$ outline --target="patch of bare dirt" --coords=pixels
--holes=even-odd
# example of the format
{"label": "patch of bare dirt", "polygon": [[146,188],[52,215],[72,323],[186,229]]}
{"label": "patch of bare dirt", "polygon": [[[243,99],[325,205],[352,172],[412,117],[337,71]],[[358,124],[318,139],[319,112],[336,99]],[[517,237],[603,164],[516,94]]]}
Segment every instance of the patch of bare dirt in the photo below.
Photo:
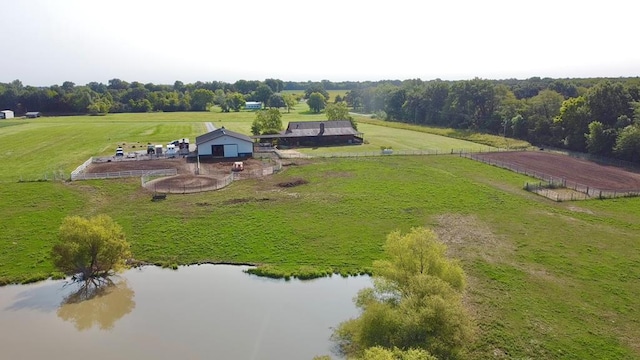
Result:
{"label": "patch of bare dirt", "polygon": [[168,193],[187,193],[205,191],[216,189],[219,181],[217,178],[210,176],[183,174],[184,175],[179,175],[161,178],[150,181],[143,186],[148,189],[155,192]]}
{"label": "patch of bare dirt", "polygon": [[267,201],[272,200],[269,198],[238,198],[234,199],[231,199],[223,202],[224,205],[230,205],[244,203],[258,201]]}
{"label": "patch of bare dirt", "polygon": [[576,212],[585,213],[593,215],[594,214],[593,211],[575,206],[568,206],[568,209],[571,211]]}
{"label": "patch of bare dirt", "polygon": [[[224,175],[232,173],[232,168],[234,161],[224,161],[213,159],[200,159],[200,174],[217,175]],[[264,163],[260,160],[251,158],[252,159],[248,159],[242,160],[244,169],[241,173],[246,172],[250,172],[258,170],[261,170],[266,167],[274,165],[270,163]]]}
{"label": "patch of bare dirt", "polygon": [[483,252],[495,252],[496,248],[500,245],[498,239],[491,231],[487,225],[481,222],[473,216],[454,214],[444,214],[436,217],[438,226],[435,231],[439,239],[450,248],[457,251],[470,248],[484,249]]}
{"label": "patch of bare dirt", "polygon": [[136,160],[115,160],[110,162],[92,163],[85,171],[88,173],[101,173],[127,171],[142,170],[176,169],[179,174],[190,173],[190,167],[184,158],[176,158],[174,159],[158,159]]}
{"label": "patch of bare dirt", "polygon": [[308,181],[304,179],[297,179],[289,181],[278,183],[277,186],[285,188],[289,188],[298,186],[303,185],[308,183]]}
{"label": "patch of bare dirt", "polygon": [[531,172],[537,172],[560,179],[565,179],[568,183],[575,183],[603,190],[620,191],[635,191],[640,190],[640,174],[626,170],[622,168],[610,165],[602,165],[594,162],[565,155],[543,151],[525,151],[521,152],[502,152],[479,154],[478,157],[487,160],[498,161],[517,168],[525,169]]}
{"label": "patch of bare dirt", "polygon": [[[179,175],[191,174],[195,174],[198,165],[197,159],[193,158],[154,159],[144,158],[143,160],[139,159],[121,159],[108,162],[92,163],[86,170],[87,173],[101,173],[140,170],[176,169]],[[230,174],[234,161],[204,158],[206,159],[200,159],[200,175],[206,175],[217,176]],[[244,172],[250,172],[256,170],[260,170],[273,164],[256,159],[243,159],[244,168]]]}

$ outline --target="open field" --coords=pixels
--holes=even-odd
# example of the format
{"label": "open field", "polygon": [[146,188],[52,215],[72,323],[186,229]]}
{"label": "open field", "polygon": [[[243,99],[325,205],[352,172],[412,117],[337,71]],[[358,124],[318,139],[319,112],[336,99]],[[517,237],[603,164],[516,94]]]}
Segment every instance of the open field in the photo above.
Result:
{"label": "open field", "polygon": [[[1,157],[0,219],[0,282],[33,281],[55,273],[48,255],[62,219],[69,215],[108,214],[123,226],[136,259],[167,265],[210,261],[263,264],[270,274],[314,276],[333,272],[356,273],[369,270],[373,260],[380,258],[386,234],[396,229],[405,231],[415,226],[432,226],[448,245],[450,255],[460,259],[470,281],[465,301],[477,322],[476,341],[470,345],[469,359],[503,358],[622,359],[640,358],[640,242],[640,198],[555,203],[521,189],[523,183],[534,179],[457,156],[400,156],[369,158],[295,160],[280,173],[269,178],[238,181],[220,191],[187,195],[169,195],[165,201],[151,202],[151,193],[141,188],[139,179],[78,181],[74,182],[17,182],[4,171],[12,168],[12,175],[29,174],[39,167],[73,168],[91,156],[114,151],[108,134],[124,142],[164,142],[176,138],[176,130],[191,138],[204,130],[204,121],[242,126],[249,121],[239,114],[214,113],[111,115],[104,117],[46,118],[0,129],[0,139],[24,139],[12,155]],[[49,144],[72,142],[69,149],[62,147],[30,151],[40,140]],[[13,156],[24,147],[24,156]]]}
{"label": "open field", "polygon": [[[193,144],[196,137],[206,132],[205,122],[211,122],[218,128],[223,126],[230,130],[250,135],[251,124],[255,117],[255,113],[250,111],[222,113],[215,107],[211,112],[132,114],[109,114],[105,116],[43,117],[45,118],[18,120],[19,126],[3,127],[0,133],[0,141],[9,145],[20,139],[20,147],[7,146],[0,150],[0,156],[3,170],[0,174],[0,182],[11,181],[49,179],[58,174],[68,177],[70,172],[92,156],[113,155],[116,147],[121,144],[126,152],[146,149],[146,143],[163,144],[178,138],[189,138]],[[304,150],[309,152],[372,151],[379,151],[381,146],[393,146],[395,150],[438,149],[444,153],[453,149],[472,148],[478,150],[489,147],[470,142],[400,129],[363,124],[362,130],[369,144],[343,148],[325,148]],[[290,121],[309,121],[326,119],[325,114],[307,114],[306,104],[299,104],[298,108],[289,113],[284,112],[282,118],[284,127]]]}
{"label": "open field", "polygon": [[373,125],[383,126],[389,128],[402,129],[442,136],[457,139],[464,140],[492,147],[510,149],[524,149],[531,148],[531,144],[523,140],[502,137],[502,136],[473,132],[468,130],[435,127],[431,126],[425,126],[396,122],[392,122],[374,119],[367,115],[355,115],[358,122]]}
{"label": "open field", "polygon": [[564,155],[548,152],[537,151],[533,152],[486,153],[476,156],[487,161],[495,161],[552,176],[559,179],[564,179],[568,182],[575,183],[602,190],[619,191],[640,191],[640,174],[628,171],[617,167],[601,165],[593,162]]}
{"label": "open field", "polygon": [[[329,95],[329,102],[335,102],[335,99],[338,94],[342,97],[344,97],[348,91],[346,90],[326,90]],[[285,90],[281,92],[284,93],[289,93],[291,94],[304,96],[305,90]]]}

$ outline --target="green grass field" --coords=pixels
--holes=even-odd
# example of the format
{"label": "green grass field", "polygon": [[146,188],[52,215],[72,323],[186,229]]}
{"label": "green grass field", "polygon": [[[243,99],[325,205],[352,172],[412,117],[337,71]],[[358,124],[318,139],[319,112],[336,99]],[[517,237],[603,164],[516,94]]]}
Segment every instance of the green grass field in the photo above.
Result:
{"label": "green grass field", "polygon": [[[44,118],[0,129],[0,139],[23,139],[17,147],[3,150],[0,196],[0,283],[34,281],[55,273],[48,255],[62,219],[69,215],[109,214],[123,227],[137,260],[170,265],[209,261],[263,264],[272,275],[315,275],[334,272],[357,273],[368,270],[373,260],[380,258],[387,233],[422,225],[434,228],[449,245],[449,255],[460,259],[470,279],[465,301],[477,323],[476,340],[470,346],[469,359],[504,358],[527,359],[640,359],[640,242],[640,198],[556,203],[522,190],[524,176],[455,156],[399,156],[368,158],[299,160],[276,175],[260,180],[238,181],[221,191],[187,195],[171,195],[163,202],[150,202],[150,194],[140,187],[140,179],[68,182],[16,182],[16,176],[37,176],[39,168],[72,169],[92,155],[112,152],[116,142],[167,142],[182,133],[193,138],[204,130],[203,122],[209,121],[240,131],[252,119],[249,113],[209,113],[113,115],[102,117]],[[309,184],[283,189],[276,184],[302,178]],[[367,131],[371,134],[388,132],[393,139],[396,129],[379,127]],[[428,139],[419,134],[407,134],[407,144]],[[291,119],[306,116],[291,113]],[[68,148],[54,146],[71,142]]]}

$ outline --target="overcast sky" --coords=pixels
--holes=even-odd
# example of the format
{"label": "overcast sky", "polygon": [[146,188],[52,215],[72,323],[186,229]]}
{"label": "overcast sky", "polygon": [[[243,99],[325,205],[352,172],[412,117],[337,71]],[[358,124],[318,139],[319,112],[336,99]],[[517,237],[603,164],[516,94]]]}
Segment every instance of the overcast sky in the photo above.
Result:
{"label": "overcast sky", "polygon": [[542,77],[554,78],[640,76],[640,51],[637,22],[640,6],[629,0],[588,1],[558,0],[516,1],[481,0],[402,0],[382,1],[328,0],[306,1],[270,0],[152,1],[134,0],[0,0],[0,83],[20,79],[24,84],[37,86],[59,84],[68,80],[80,85],[93,81],[107,83],[109,79],[170,84],[174,82],[257,80],[276,78],[288,81],[412,79],[471,79],[475,77],[491,79]]}

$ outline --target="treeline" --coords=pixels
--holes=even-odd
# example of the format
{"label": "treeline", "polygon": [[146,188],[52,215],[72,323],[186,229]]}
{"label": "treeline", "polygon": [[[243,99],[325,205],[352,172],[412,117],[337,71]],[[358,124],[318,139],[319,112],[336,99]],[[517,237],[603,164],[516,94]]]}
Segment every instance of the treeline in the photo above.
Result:
{"label": "treeline", "polygon": [[527,79],[444,81],[440,80],[424,81],[417,79],[356,82],[350,81],[341,82],[321,81],[291,82],[278,79],[254,80],[239,80],[233,83],[216,81],[185,84],[179,80],[170,85],[146,84],[113,79],[106,84],[93,82],[80,86],[68,81],[62,84],[45,87],[24,86],[19,80],[8,83],[0,83],[0,108],[14,110],[17,116],[33,110],[50,115],[75,114],[105,114],[111,112],[204,111],[213,105],[220,106],[223,111],[239,111],[246,101],[259,101],[270,107],[294,107],[297,100],[283,90],[300,91],[300,96],[308,97],[313,92],[326,93],[326,89],[347,91],[345,98],[337,97],[338,101],[344,100],[355,111],[371,113],[384,120],[480,131],[526,140],[540,146],[553,146],[632,161],[640,161],[640,78],[584,79],[556,79],[535,77]]}
{"label": "treeline", "polygon": [[551,146],[638,162],[640,158],[640,78],[602,79],[548,79],[532,78],[527,80],[492,80],[476,79],[464,81],[433,81],[407,80],[398,85],[387,83],[353,89],[346,94],[345,101],[356,111],[371,113],[384,120],[486,132],[525,140],[540,146]]}
{"label": "treeline", "polygon": [[94,82],[79,86],[68,80],[62,84],[45,87],[24,86],[19,79],[9,83],[0,83],[0,108],[13,110],[18,116],[29,111],[39,111],[49,115],[84,114],[99,114],[129,112],[146,112],[205,111],[209,106],[218,105],[225,111],[238,110],[248,101],[258,101],[274,107],[289,107],[291,101],[282,92],[286,90],[305,92],[311,89],[322,92],[326,90],[348,90],[363,86],[372,86],[376,83],[343,82],[337,83],[324,80],[320,82],[285,82],[279,79],[253,80],[239,80],[234,83],[229,83],[216,81],[185,84],[176,80],[173,85],[160,85],[151,83],[129,82],[118,79],[110,79],[107,84]]}

